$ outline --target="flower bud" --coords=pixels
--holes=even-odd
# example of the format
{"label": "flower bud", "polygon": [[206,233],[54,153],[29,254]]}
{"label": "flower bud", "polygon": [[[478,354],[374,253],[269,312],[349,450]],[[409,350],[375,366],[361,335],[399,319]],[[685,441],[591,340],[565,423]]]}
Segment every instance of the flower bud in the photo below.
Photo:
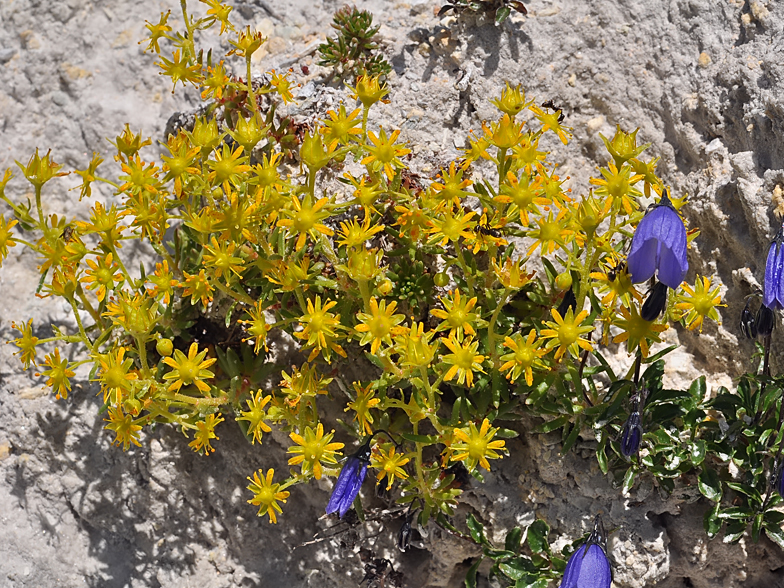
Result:
{"label": "flower bud", "polygon": [[653,287],[648,297],[643,304],[640,314],[641,318],[647,321],[653,321],[657,319],[666,306],[667,300],[667,292],[668,286],[662,282],[657,282]]}
{"label": "flower bud", "polygon": [[171,339],[166,338],[162,338],[157,340],[156,345],[156,350],[160,355],[164,357],[168,357],[172,355],[173,351],[173,343]]}
{"label": "flower bud", "polygon": [[741,314],[740,325],[741,330],[745,337],[751,339],[755,339],[758,333],[758,329],[755,314],[750,311],[749,306],[750,302],[748,299]]}
{"label": "flower bud", "polygon": [[775,326],[775,315],[773,311],[763,304],[759,309],[756,316],[756,321],[757,333],[761,336],[769,336],[772,332]]}

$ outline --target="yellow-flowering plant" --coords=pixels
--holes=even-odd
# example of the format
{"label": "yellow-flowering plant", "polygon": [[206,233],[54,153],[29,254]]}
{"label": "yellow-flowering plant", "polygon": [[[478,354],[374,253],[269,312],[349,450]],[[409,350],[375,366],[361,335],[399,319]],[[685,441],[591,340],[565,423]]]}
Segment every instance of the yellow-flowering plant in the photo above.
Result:
{"label": "yellow-flowering plant", "polygon": [[[124,449],[143,443],[147,427],[160,422],[181,429],[193,450],[206,456],[216,449],[219,428],[237,422],[250,442],[260,446],[275,428],[287,435],[290,472],[249,471],[250,502],[273,523],[284,520],[292,486],[339,475],[334,510],[343,512],[354,503],[368,467],[408,514],[456,531],[451,519],[469,474],[478,479],[515,447],[507,441],[521,433],[521,415],[533,416],[539,432],[561,431],[564,452],[588,429],[596,436],[598,464],[628,490],[638,474],[647,473],[672,490],[675,478],[706,461],[699,442],[708,408],[698,390],[675,397],[662,387],[664,333],[677,322],[693,330],[719,318],[720,288],[713,277],[697,277],[693,287],[685,281],[687,243],[698,235],[685,227],[678,211],[684,200],[670,196],[634,133],[621,130],[605,141],[611,159],[587,194],[573,195],[544,146],[567,144],[572,134],[559,107],[526,97],[523,87],[509,85],[492,101],[500,115],[469,138],[459,160],[445,161],[433,178],[420,182],[409,169],[412,152],[398,130],[374,126],[368,114],[392,90],[376,75],[359,75],[350,91],[361,106],[343,103],[304,128],[277,113],[276,106],[294,99],[287,73],[253,77],[251,57],[266,40],[252,30],[235,30],[226,5],[211,0],[204,18],[185,17],[183,31],[174,33],[167,13],[149,29],[147,50],[157,53],[162,74],[198,90],[207,107],[193,123],[166,137],[160,162],[147,152],[151,141],[127,127],[115,140],[118,182],[100,176],[97,153],[81,171],[80,196],[90,198],[95,182],[109,185],[114,194],[109,204],[95,203],[85,220],[46,215],[42,198],[64,172],[49,152],[18,166],[34,191],[34,202],[16,202],[4,192],[14,173],[6,169],[0,191],[8,210],[0,219],[0,262],[18,244],[39,255],[42,295],[62,297],[73,310],[77,329],[40,339],[32,335],[32,321],[13,323],[22,366],[37,366],[58,398],[67,399],[77,366],[88,364],[101,387],[106,427]],[[228,38],[232,50],[220,62],[196,49],[197,32],[212,27]],[[128,242],[144,241],[156,256],[132,274]],[[284,333],[296,349],[293,366],[275,364],[272,352]],[[343,381],[338,367],[349,360],[362,367],[363,381]],[[627,369],[616,375],[603,353],[626,353]],[[645,433],[631,438],[624,423],[636,408]],[[79,345],[84,355],[72,363],[59,351],[63,345]],[[352,437],[361,442],[359,453],[344,452]],[[647,213],[640,200],[651,195],[657,205]],[[677,428],[689,429],[692,441],[681,443]],[[339,431],[329,415],[346,414]]]}

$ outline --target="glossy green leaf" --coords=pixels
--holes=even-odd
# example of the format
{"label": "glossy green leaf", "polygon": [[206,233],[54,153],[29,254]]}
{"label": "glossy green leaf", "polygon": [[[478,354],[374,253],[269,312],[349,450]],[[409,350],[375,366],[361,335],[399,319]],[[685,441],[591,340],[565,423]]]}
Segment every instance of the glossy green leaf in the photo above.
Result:
{"label": "glossy green leaf", "polygon": [[711,468],[706,466],[703,469],[698,478],[698,487],[701,494],[710,500],[716,502],[720,501],[722,496],[722,489],[720,480],[717,472]]}

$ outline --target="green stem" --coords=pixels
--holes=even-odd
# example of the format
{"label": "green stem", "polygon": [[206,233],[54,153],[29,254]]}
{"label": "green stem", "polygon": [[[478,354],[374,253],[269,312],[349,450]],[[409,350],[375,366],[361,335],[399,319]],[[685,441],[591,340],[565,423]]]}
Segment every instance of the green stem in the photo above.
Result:
{"label": "green stem", "polygon": [[494,329],[497,323],[498,318],[503,307],[507,304],[509,296],[511,292],[510,288],[506,287],[505,288],[497,306],[492,315],[488,327],[488,345],[491,355],[491,360],[494,370],[498,370],[499,364],[496,342],[496,337]]}
{"label": "green stem", "polygon": [[79,328],[80,334],[85,344],[92,353],[94,349],[92,341],[90,340],[85,331],[83,324],[79,315],[79,310],[73,297],[69,296],[67,299],[71,306],[74,314],[75,319]]}
{"label": "green stem", "polygon": [[464,274],[469,291],[469,295],[472,297],[475,296],[475,286],[473,277],[470,272],[462,251],[462,248],[458,242],[455,246],[455,250],[456,252],[458,261]]}

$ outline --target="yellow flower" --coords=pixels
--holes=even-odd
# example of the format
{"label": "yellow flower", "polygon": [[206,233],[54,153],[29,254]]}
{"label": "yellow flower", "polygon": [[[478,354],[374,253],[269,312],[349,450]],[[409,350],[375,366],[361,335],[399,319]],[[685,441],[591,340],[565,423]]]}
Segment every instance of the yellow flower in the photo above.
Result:
{"label": "yellow flower", "polygon": [[209,392],[209,386],[201,380],[214,378],[214,373],[206,369],[216,362],[216,358],[204,359],[207,353],[207,349],[198,352],[198,343],[194,342],[190,345],[188,356],[178,349],[174,349],[174,358],[166,357],[162,360],[173,370],[163,376],[165,380],[174,380],[167,390],[179,391],[183,385],[187,386],[194,384],[203,393]]}
{"label": "yellow flower", "polygon": [[169,269],[167,260],[164,260],[160,263],[156,263],[156,269],[153,274],[147,276],[148,281],[152,283],[154,287],[149,295],[157,300],[162,300],[167,305],[170,303],[173,290],[177,283]]}
{"label": "yellow flower", "polygon": [[368,137],[373,146],[367,145],[367,150],[371,153],[361,161],[361,165],[369,165],[370,169],[377,172],[382,169],[389,180],[394,178],[396,169],[405,169],[405,164],[399,158],[412,152],[411,150],[403,147],[395,142],[401,131],[396,129],[388,138],[385,129],[381,128],[378,137],[372,131],[368,132]]}
{"label": "yellow flower", "polygon": [[552,202],[548,199],[543,197],[543,189],[537,180],[531,181],[531,177],[527,171],[523,172],[519,181],[515,174],[510,171],[501,185],[499,195],[495,197],[494,201],[504,204],[511,203],[511,205],[506,213],[511,221],[519,219],[519,223],[525,227],[529,226],[529,212],[540,214],[537,205],[546,206]]}
{"label": "yellow flower", "polygon": [[471,220],[476,213],[472,211],[462,215],[462,209],[456,209],[451,208],[431,221],[432,226],[427,232],[431,234],[428,240],[429,244],[439,243],[443,247],[451,242],[457,245],[461,237],[470,240],[474,239],[475,235],[473,229],[477,222]]}
{"label": "yellow flower", "polygon": [[294,101],[293,95],[291,91],[292,82],[288,79],[287,74],[278,74],[272,69],[272,78],[270,82],[270,85],[275,88],[282,100],[287,104]]}
{"label": "yellow flower", "polygon": [[408,475],[403,468],[411,459],[402,454],[396,454],[396,450],[393,445],[386,454],[382,447],[377,455],[375,452],[371,456],[371,467],[378,469],[377,480],[379,484],[386,475],[387,479],[387,489],[389,491],[396,477],[403,480],[408,478]]}
{"label": "yellow flower", "polygon": [[354,199],[351,203],[362,206],[366,217],[373,213],[378,214],[380,213],[374,206],[376,200],[385,192],[378,181],[370,184],[366,184],[366,180],[369,180],[368,176],[363,176],[358,180],[347,172],[344,176],[355,188],[353,195]]}
{"label": "yellow flower", "polygon": [[68,369],[68,359],[60,359],[59,349],[55,349],[53,354],[46,355],[44,365],[47,369],[44,369],[41,374],[35,374],[38,375],[49,376],[46,385],[52,388],[56,395],[57,399],[67,399],[71,387],[69,379],[76,374],[72,370]]}
{"label": "yellow flower", "polygon": [[547,218],[536,219],[536,223],[539,228],[528,231],[527,236],[536,240],[530,247],[528,251],[529,257],[540,246],[542,255],[553,253],[557,246],[562,248],[566,248],[566,243],[573,239],[574,233],[572,229],[568,228],[569,220],[566,209],[562,209],[554,219],[551,211],[548,213]]}
{"label": "yellow flower", "polygon": [[593,331],[592,325],[580,326],[588,315],[588,310],[583,310],[575,318],[572,307],[568,308],[565,317],[561,316],[557,309],[550,309],[555,322],[545,320],[545,324],[551,328],[541,330],[541,337],[550,339],[546,344],[546,349],[549,350],[557,346],[558,348],[555,355],[555,361],[559,360],[568,349],[574,358],[579,355],[579,348],[589,351],[593,349],[589,341],[580,337],[584,334]]}
{"label": "yellow flower", "polygon": [[620,125],[616,125],[616,131],[611,141],[600,133],[599,135],[603,141],[607,150],[613,158],[616,166],[620,167],[629,160],[637,157],[651,145],[651,142],[637,147],[636,138],[639,128],[631,133],[627,133],[621,130]]}
{"label": "yellow flower", "polygon": [[639,314],[637,310],[636,305],[632,304],[629,309],[622,306],[619,311],[623,318],[615,320],[613,324],[622,329],[621,333],[613,338],[613,342],[618,343],[626,341],[627,352],[630,354],[639,347],[642,357],[647,358],[649,351],[649,342],[661,342],[658,334],[669,327],[665,324],[657,324],[651,321],[644,320]]}
{"label": "yellow flower", "polygon": [[266,337],[271,327],[266,322],[264,314],[263,302],[259,299],[254,307],[246,312],[251,320],[238,320],[238,323],[248,325],[247,331],[250,337],[243,339],[243,343],[249,340],[255,339],[254,353],[258,354],[262,344],[264,345],[265,351],[268,350],[266,342]]}
{"label": "yellow flower", "polygon": [[363,75],[358,76],[354,87],[348,86],[353,92],[352,98],[360,100],[365,108],[369,108],[375,103],[384,98],[389,92],[387,85],[379,83],[380,75],[375,76]]}
{"label": "yellow flower", "polygon": [[123,402],[124,398],[128,398],[133,388],[132,382],[138,378],[137,374],[131,370],[134,363],[132,358],[125,359],[126,347],[120,347],[104,355],[98,355],[97,359],[101,372],[97,379],[101,383],[104,402],[119,405]]}
{"label": "yellow flower", "polygon": [[209,283],[205,270],[201,269],[198,274],[190,274],[187,272],[182,272],[185,278],[184,282],[177,284],[184,289],[182,294],[184,298],[191,297],[191,304],[195,306],[199,299],[205,309],[212,300],[212,293],[214,289]]}
{"label": "yellow flower", "polygon": [[370,409],[374,408],[380,403],[380,399],[375,398],[375,390],[371,389],[372,383],[363,388],[359,382],[353,382],[352,384],[356,393],[356,397],[353,401],[349,402],[344,412],[351,410],[355,411],[354,422],[358,422],[363,431],[370,436],[373,432],[371,424],[375,421],[370,413]]}
{"label": "yellow flower", "polygon": [[125,278],[120,270],[120,266],[113,260],[113,254],[109,253],[104,256],[100,257],[95,260],[88,259],[86,262],[90,269],[86,271],[86,276],[80,280],[88,289],[95,290],[99,302],[105,298],[107,291],[112,291],[123,284]]}
{"label": "yellow flower", "polygon": [[395,338],[395,350],[400,356],[400,364],[404,366],[418,369],[428,367],[435,356],[439,344],[438,340],[431,344],[430,342],[434,335],[435,331],[424,332],[424,323],[413,322],[409,330],[402,330]]}
{"label": "yellow flower", "polygon": [[293,259],[281,259],[274,263],[269,267],[263,268],[265,278],[269,281],[282,287],[275,289],[275,293],[286,292],[290,292],[300,288],[307,290],[308,286],[308,282],[313,276],[311,275],[310,260],[309,256],[305,255],[298,263]]}
{"label": "yellow flower", "polygon": [[230,189],[230,184],[237,187],[243,177],[251,168],[248,164],[249,160],[249,155],[243,155],[243,147],[238,145],[233,152],[227,143],[224,143],[221,151],[214,151],[215,159],[206,160],[206,164],[211,171],[208,176],[208,179],[213,186],[221,185],[227,193]]}
{"label": "yellow flower", "polygon": [[701,333],[704,318],[709,318],[720,324],[720,318],[716,307],[727,305],[721,304],[720,285],[711,290],[711,279],[707,277],[701,277],[697,275],[694,288],[685,283],[681,286],[688,296],[683,294],[678,296],[676,308],[687,312],[685,319],[688,329],[693,330],[699,327]]}
{"label": "yellow flower", "polygon": [[516,116],[522,109],[531,105],[533,101],[526,102],[524,89],[523,91],[520,84],[512,88],[507,80],[506,86],[502,93],[500,99],[494,99],[489,101],[504,113],[512,117]]}
{"label": "yellow flower", "polygon": [[312,367],[306,363],[299,369],[293,369],[291,375],[287,374],[284,370],[281,374],[284,379],[279,383],[282,387],[281,391],[287,396],[286,403],[291,407],[296,407],[302,398],[312,400],[318,395],[327,395],[327,385],[332,382],[334,378],[325,378],[320,375],[315,367]]}
{"label": "yellow flower", "polygon": [[545,365],[540,359],[547,353],[547,349],[541,349],[542,340],[536,341],[536,329],[531,329],[525,341],[520,333],[516,333],[511,337],[506,337],[503,345],[513,352],[501,356],[501,360],[506,361],[500,368],[501,372],[509,370],[506,376],[513,384],[520,375],[524,374],[527,386],[531,386],[533,382],[533,368],[546,369]]}
{"label": "yellow flower", "polygon": [[538,150],[539,141],[542,135],[537,132],[530,132],[522,135],[522,139],[513,149],[513,166],[517,169],[524,169],[528,174],[535,167],[544,162],[548,152]]}
{"label": "yellow flower", "polygon": [[383,299],[380,304],[374,296],[369,301],[370,313],[357,313],[357,318],[360,322],[353,329],[358,333],[362,333],[360,345],[371,343],[371,354],[376,354],[380,347],[382,342],[388,345],[392,345],[391,337],[396,326],[400,324],[406,317],[401,314],[393,314],[397,306],[397,302],[393,301],[388,304]]}
{"label": "yellow flower", "polygon": [[0,216],[0,267],[2,267],[2,261],[8,256],[8,248],[16,246],[16,243],[12,237],[13,233],[10,230],[19,222],[16,220],[12,220],[7,223],[4,217]]}
{"label": "yellow flower", "polygon": [[485,357],[476,353],[479,345],[479,341],[473,341],[471,337],[466,338],[461,345],[452,334],[447,338],[442,338],[443,343],[453,352],[442,356],[442,361],[451,367],[444,376],[444,381],[449,381],[457,375],[459,386],[464,384],[470,389],[473,384],[473,372],[477,371],[485,373],[481,365],[484,361]]}
{"label": "yellow flower", "polygon": [[593,285],[600,294],[604,294],[601,300],[602,305],[606,307],[614,307],[617,300],[620,300],[624,306],[629,307],[633,300],[641,301],[641,296],[634,287],[627,269],[625,263],[616,263],[615,265],[607,269],[607,272],[591,272],[590,277],[598,281]]}
{"label": "yellow flower", "polygon": [[499,122],[493,122],[489,128],[484,122],[482,126],[485,133],[485,137],[488,142],[500,149],[510,149],[516,145],[521,141],[523,136],[521,132],[524,123],[515,123],[513,118],[505,114]]}
{"label": "yellow flower", "polygon": [[357,127],[362,123],[359,117],[361,109],[357,108],[349,114],[346,113],[345,105],[341,103],[338,112],[331,110],[326,113],[332,120],[325,121],[324,126],[320,130],[328,146],[333,149],[339,144],[348,145],[353,136],[362,134],[362,129]]}
{"label": "yellow flower", "polygon": [[318,423],[315,433],[310,427],[306,425],[304,438],[296,433],[290,433],[290,437],[297,445],[288,448],[288,453],[297,454],[288,460],[288,465],[294,465],[301,464],[301,470],[303,474],[312,473],[318,481],[321,477],[323,472],[322,463],[329,465],[337,465],[336,453],[344,447],[344,443],[330,443],[334,435],[334,430],[324,436],[323,424]]}
{"label": "yellow flower", "polygon": [[488,460],[501,458],[497,451],[506,451],[504,440],[493,440],[498,429],[490,426],[489,420],[485,417],[479,430],[473,422],[469,423],[469,427],[455,428],[453,434],[455,439],[449,448],[452,452],[451,461],[465,461],[469,471],[474,470],[478,464],[487,470],[491,469]]}
{"label": "yellow flower", "polygon": [[316,295],[315,303],[311,300],[307,300],[307,312],[300,317],[299,322],[304,327],[303,331],[294,333],[295,337],[306,341],[305,347],[314,347],[307,361],[311,361],[321,352],[327,362],[331,363],[331,351],[335,351],[339,355],[346,357],[345,351],[335,342],[338,338],[337,330],[340,326],[340,316],[327,312],[333,307],[337,305],[336,301],[327,300],[322,307],[321,295]]}
{"label": "yellow flower", "polygon": [[340,247],[345,246],[349,248],[356,247],[363,245],[374,235],[384,230],[384,225],[380,224],[370,227],[370,216],[366,214],[362,223],[358,223],[356,219],[352,219],[347,222],[341,222],[341,238],[336,242]]}
{"label": "yellow flower", "polygon": [[248,425],[248,429],[247,433],[251,436],[252,445],[256,442],[262,443],[262,436],[264,432],[271,432],[271,428],[263,421],[268,417],[264,409],[273,397],[271,395],[263,396],[263,391],[259,390],[251,394],[251,398],[247,400],[248,411],[241,411],[241,415],[235,419],[241,421],[247,421]]}
{"label": "yellow flower", "polygon": [[478,314],[470,311],[475,307],[478,299],[475,297],[469,299],[461,298],[460,290],[455,290],[454,292],[450,291],[450,298],[443,297],[439,297],[445,309],[434,309],[429,312],[443,321],[435,330],[440,331],[450,329],[448,336],[456,335],[457,340],[462,341],[464,333],[471,336],[476,334],[472,325],[478,318]]}
{"label": "yellow flower", "polygon": [[149,31],[150,35],[148,39],[148,45],[144,50],[145,54],[148,51],[153,51],[159,54],[160,52],[159,40],[162,38],[169,38],[166,33],[173,29],[167,24],[168,17],[172,14],[170,10],[165,13],[161,12],[161,18],[157,24],[153,24],[146,20],[146,27]]}
{"label": "yellow flower", "polygon": [[214,431],[215,427],[224,420],[220,415],[210,414],[204,420],[195,422],[196,431],[194,439],[188,444],[193,450],[206,455],[216,450],[210,445],[212,439],[219,439]]}
{"label": "yellow flower", "polygon": [[333,235],[333,231],[324,225],[321,221],[330,216],[329,210],[323,210],[328,203],[328,198],[321,198],[315,203],[311,203],[311,198],[308,193],[302,202],[296,195],[292,195],[291,202],[294,210],[281,210],[280,213],[288,218],[277,221],[279,226],[287,227],[290,234],[299,234],[295,247],[298,252],[305,244],[308,234],[316,241],[319,233],[328,236]]}
{"label": "yellow flower", "polygon": [[244,260],[234,255],[237,247],[236,243],[232,241],[223,240],[219,243],[216,237],[212,236],[210,245],[205,245],[202,259],[206,267],[213,269],[215,276],[219,278],[225,274],[227,282],[232,273],[239,278],[244,270]]}
{"label": "yellow flower", "polygon": [[561,109],[553,108],[553,112],[545,112],[538,107],[534,105],[529,108],[542,125],[541,132],[543,133],[551,129],[556,134],[565,146],[568,142],[568,139],[571,135],[571,128],[562,125],[563,116]]}
{"label": "yellow flower", "polygon": [[265,475],[261,469],[254,473],[252,478],[248,477],[250,484],[247,488],[254,494],[253,498],[247,501],[249,503],[259,507],[258,516],[268,515],[271,522],[276,524],[276,513],[283,513],[278,501],[285,503],[290,494],[289,492],[280,490],[281,484],[273,484],[274,469],[270,468]]}
{"label": "yellow flower", "polygon": [[439,181],[435,181],[430,185],[430,189],[435,199],[442,205],[451,205],[460,206],[460,200],[467,197],[472,193],[463,189],[473,184],[470,179],[463,179],[464,168],[456,169],[456,165],[453,160],[450,164],[449,171],[442,169],[438,177]]}
{"label": "yellow flower", "polygon": [[623,165],[620,170],[611,162],[607,168],[600,168],[603,179],[590,178],[589,183],[600,187],[595,192],[598,197],[608,197],[612,199],[612,210],[619,215],[623,211],[628,215],[632,214],[638,207],[636,200],[632,198],[642,197],[642,193],[631,185],[643,179],[642,175],[631,175],[633,168],[628,165]]}
{"label": "yellow flower", "polygon": [[492,260],[493,269],[496,276],[500,283],[506,288],[513,290],[518,290],[527,284],[536,272],[526,273],[525,258],[520,258],[513,260],[508,256],[503,265],[499,265],[495,259]]}
{"label": "yellow flower", "polygon": [[11,327],[16,330],[20,331],[20,337],[13,340],[13,343],[17,346],[19,350],[15,355],[20,354],[20,360],[26,370],[33,364],[35,364],[36,347],[38,343],[39,338],[32,335],[32,325],[33,319],[29,319],[27,323],[18,324],[14,322],[11,323]]}
{"label": "yellow flower", "polygon": [[108,408],[108,418],[103,420],[108,423],[105,428],[114,431],[116,436],[112,444],[118,446],[122,443],[124,452],[128,450],[131,443],[140,447],[139,437],[138,433],[143,427],[135,422],[131,414],[124,414],[122,408],[118,406],[112,406]]}

